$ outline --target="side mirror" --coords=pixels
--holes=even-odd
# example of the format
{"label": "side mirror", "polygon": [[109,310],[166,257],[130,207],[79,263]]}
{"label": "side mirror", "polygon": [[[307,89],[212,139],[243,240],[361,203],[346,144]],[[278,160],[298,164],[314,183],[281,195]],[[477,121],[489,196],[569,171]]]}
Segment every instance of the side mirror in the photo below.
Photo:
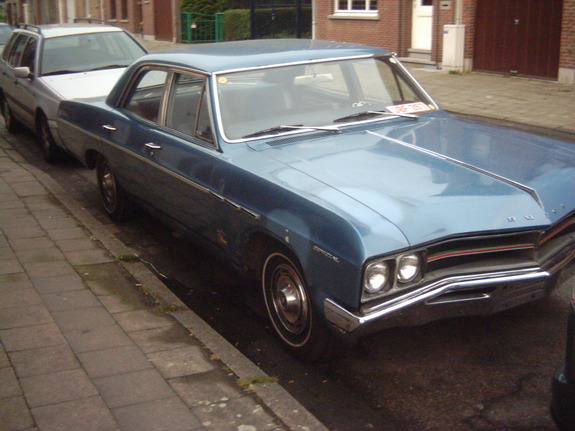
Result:
{"label": "side mirror", "polygon": [[30,67],[24,66],[26,67],[17,67],[14,69],[14,73],[16,78],[31,79],[31,81],[34,77],[29,68]]}

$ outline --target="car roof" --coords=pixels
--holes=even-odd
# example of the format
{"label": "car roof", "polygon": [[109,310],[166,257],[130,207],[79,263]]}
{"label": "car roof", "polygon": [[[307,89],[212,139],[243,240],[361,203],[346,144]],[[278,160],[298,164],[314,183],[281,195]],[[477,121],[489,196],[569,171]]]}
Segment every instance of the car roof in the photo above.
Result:
{"label": "car roof", "polygon": [[356,44],[331,41],[300,39],[266,39],[262,40],[253,40],[193,45],[177,51],[165,51],[152,53],[139,58],[133,66],[137,67],[143,63],[152,63],[167,64],[188,67],[210,73],[272,65],[351,57],[382,55],[391,53],[385,49]]}
{"label": "car roof", "polygon": [[36,25],[22,24],[16,28],[16,31],[28,31],[32,33],[40,34],[45,38],[55,37],[79,34],[103,32],[119,32],[124,31],[122,28],[111,25],[82,23],[78,23],[74,24],[52,24]]}

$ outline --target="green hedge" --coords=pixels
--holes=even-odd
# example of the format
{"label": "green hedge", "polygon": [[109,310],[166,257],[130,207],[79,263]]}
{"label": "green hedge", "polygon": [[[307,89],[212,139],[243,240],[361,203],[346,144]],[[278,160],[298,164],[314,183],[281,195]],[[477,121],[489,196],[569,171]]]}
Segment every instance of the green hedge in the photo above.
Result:
{"label": "green hedge", "polygon": [[248,9],[231,9],[224,12],[224,24],[225,40],[241,40],[250,39],[251,35],[250,10]]}
{"label": "green hedge", "polygon": [[[258,38],[265,38],[296,37],[295,30],[295,11],[293,7],[279,7],[277,8],[256,8],[254,19]],[[224,12],[225,40],[242,40],[251,38],[251,14],[250,9],[231,9]],[[302,15],[300,24],[302,31],[302,37],[311,37],[311,24],[312,8],[308,6],[301,7]]]}

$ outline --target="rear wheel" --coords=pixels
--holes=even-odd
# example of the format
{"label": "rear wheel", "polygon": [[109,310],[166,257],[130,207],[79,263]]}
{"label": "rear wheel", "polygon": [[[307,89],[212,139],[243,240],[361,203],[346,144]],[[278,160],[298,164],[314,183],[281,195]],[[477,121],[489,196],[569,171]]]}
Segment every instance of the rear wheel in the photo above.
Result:
{"label": "rear wheel", "polygon": [[278,247],[267,253],[262,269],[262,290],[267,312],[276,333],[285,346],[295,355],[305,360],[312,361],[327,359],[332,355],[334,342],[333,335],[325,323],[318,315],[313,306],[305,279],[301,270],[294,257],[288,252]]}
{"label": "rear wheel", "polygon": [[129,217],[132,208],[131,204],[122,188],[118,182],[113,171],[105,157],[99,155],[97,162],[96,170],[97,176],[97,181],[100,192],[101,200],[105,211],[112,220],[119,221],[125,220]]}
{"label": "rear wheel", "polygon": [[47,119],[44,114],[40,114],[37,121],[37,133],[40,138],[40,142],[43,155],[45,161],[49,163],[53,163],[58,160],[61,153],[56,144],[52,135]]}
{"label": "rear wheel", "polygon": [[9,106],[5,95],[2,95],[0,99],[1,108],[2,114],[4,118],[5,127],[9,133],[13,133],[17,131],[19,127],[18,121],[14,118],[11,110]]}

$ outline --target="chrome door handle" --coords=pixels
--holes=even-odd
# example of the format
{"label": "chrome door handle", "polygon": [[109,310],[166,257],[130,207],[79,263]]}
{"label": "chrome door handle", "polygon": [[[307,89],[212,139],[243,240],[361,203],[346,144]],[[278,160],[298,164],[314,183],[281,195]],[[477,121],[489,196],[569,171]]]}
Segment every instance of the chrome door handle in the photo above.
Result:
{"label": "chrome door handle", "polygon": [[153,143],[148,143],[144,144],[144,153],[151,157],[155,155],[155,151],[163,149],[162,148],[162,147]]}
{"label": "chrome door handle", "polygon": [[117,128],[110,125],[103,125],[102,128],[109,131],[117,131]]}
{"label": "chrome door handle", "polygon": [[146,149],[153,150],[158,150],[162,149],[162,147],[156,144],[152,143],[146,143],[145,145]]}

